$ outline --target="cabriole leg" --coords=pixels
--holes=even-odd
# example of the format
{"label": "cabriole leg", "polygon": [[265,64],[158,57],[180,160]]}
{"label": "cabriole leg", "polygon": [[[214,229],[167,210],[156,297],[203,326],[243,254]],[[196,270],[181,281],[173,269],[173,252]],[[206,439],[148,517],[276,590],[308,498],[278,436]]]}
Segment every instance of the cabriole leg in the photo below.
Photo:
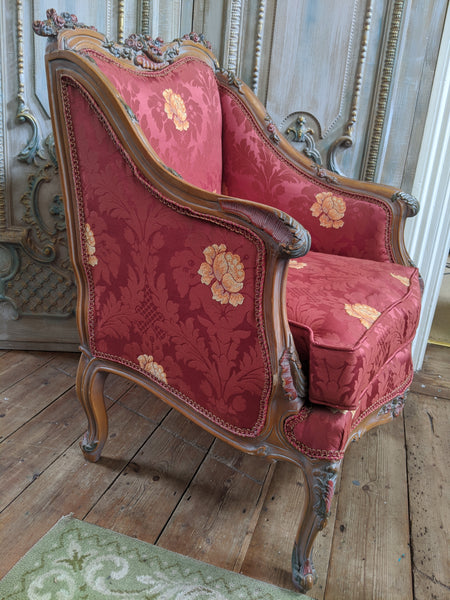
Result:
{"label": "cabriole leg", "polygon": [[303,513],[292,555],[292,574],[294,585],[302,592],[307,592],[318,579],[312,561],[312,548],[317,534],[325,527],[330,514],[331,504],[334,493],[340,462],[334,462],[310,459],[305,458],[302,465],[306,481],[306,495]]}
{"label": "cabriole leg", "polygon": [[88,422],[88,428],[80,444],[81,448],[86,459],[92,462],[96,462],[99,459],[108,434],[108,420],[104,400],[104,385],[107,374],[99,369],[97,363],[94,359],[90,359],[83,353],[82,353],[78,367],[76,384],[77,396],[86,414]]}

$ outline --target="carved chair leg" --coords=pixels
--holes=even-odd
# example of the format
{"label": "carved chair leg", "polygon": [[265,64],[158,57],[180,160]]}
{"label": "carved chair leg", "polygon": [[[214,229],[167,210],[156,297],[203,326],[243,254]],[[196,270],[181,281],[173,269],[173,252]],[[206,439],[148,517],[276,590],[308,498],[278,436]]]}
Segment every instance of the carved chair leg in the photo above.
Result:
{"label": "carved chair leg", "polygon": [[312,561],[312,548],[317,535],[326,525],[330,513],[331,505],[341,461],[335,462],[304,458],[302,468],[305,475],[306,485],[306,495],[302,518],[294,546],[292,557],[292,574],[294,585],[302,592],[307,592],[318,579]]}
{"label": "carved chair leg", "polygon": [[104,400],[104,385],[107,373],[98,369],[97,365],[95,360],[91,360],[83,353],[82,353],[78,367],[76,383],[77,396],[86,414],[88,422],[88,428],[80,444],[81,448],[86,459],[92,462],[99,460],[102,450],[107,438],[108,432],[108,420]]}

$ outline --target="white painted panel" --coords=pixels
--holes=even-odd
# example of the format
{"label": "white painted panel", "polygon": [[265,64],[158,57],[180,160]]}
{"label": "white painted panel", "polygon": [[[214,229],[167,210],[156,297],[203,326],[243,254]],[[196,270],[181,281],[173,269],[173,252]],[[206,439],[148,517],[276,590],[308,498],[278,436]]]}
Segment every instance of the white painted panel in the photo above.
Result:
{"label": "white painted panel", "polygon": [[411,255],[418,265],[425,282],[421,320],[413,348],[413,356],[416,369],[421,369],[443,276],[445,263],[450,247],[450,65],[450,15],[447,15],[434,81],[427,119],[412,192],[421,200],[421,210],[416,218],[408,224],[406,239]]}
{"label": "white painted panel", "polygon": [[[299,2],[295,0],[286,0],[277,4],[272,50],[272,63],[270,67],[267,107],[276,122],[280,122],[288,114],[298,111],[312,113],[319,122],[323,137],[327,136],[344,114],[344,109],[350,87],[350,95],[352,83],[349,76],[352,62],[356,62],[354,50],[355,18],[361,12],[359,0],[340,2]],[[319,81],[326,82],[327,93]]]}

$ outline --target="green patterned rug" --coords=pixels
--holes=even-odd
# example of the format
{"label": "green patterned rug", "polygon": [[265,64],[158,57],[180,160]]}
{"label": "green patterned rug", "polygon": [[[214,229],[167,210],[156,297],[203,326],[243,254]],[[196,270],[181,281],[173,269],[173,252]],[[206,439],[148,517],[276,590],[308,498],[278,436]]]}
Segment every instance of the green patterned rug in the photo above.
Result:
{"label": "green patterned rug", "polygon": [[307,596],[270,585],[186,557],[68,516],[61,519],[9,572],[0,582],[0,600],[92,600],[110,598],[143,600],[306,600]]}

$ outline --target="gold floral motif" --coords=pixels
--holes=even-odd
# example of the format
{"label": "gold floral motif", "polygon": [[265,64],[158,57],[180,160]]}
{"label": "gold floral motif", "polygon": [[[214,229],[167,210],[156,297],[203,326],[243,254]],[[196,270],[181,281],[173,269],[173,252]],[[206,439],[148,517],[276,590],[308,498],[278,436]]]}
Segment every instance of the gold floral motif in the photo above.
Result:
{"label": "gold floral motif", "polygon": [[181,131],[185,131],[190,127],[187,118],[186,108],[183,100],[180,95],[175,93],[170,88],[163,91],[163,94],[165,101],[164,109],[169,119],[173,120],[174,123],[177,130]]}
{"label": "gold floral motif", "polygon": [[167,384],[167,379],[166,374],[162,366],[157,363],[153,360],[153,356],[145,354],[138,356],[138,360],[140,368],[144,370],[155,377],[155,378],[164,383]]}
{"label": "gold floral motif", "polygon": [[201,264],[198,274],[201,275],[201,282],[207,285],[212,284],[211,288],[213,299],[223,304],[230,304],[235,307],[243,303],[245,297],[239,293],[243,286],[243,282],[245,278],[244,266],[240,261],[239,255],[228,252],[225,244],[209,246],[203,251],[206,261]]}
{"label": "gold floral motif", "polygon": [[310,209],[314,217],[318,217],[320,221],[320,225],[326,228],[332,228],[337,229],[343,227],[344,223],[343,219],[346,209],[346,205],[343,199],[332,194],[332,192],[322,192],[315,195],[316,201]]}
{"label": "gold floral motif", "polygon": [[390,275],[398,280],[404,285],[408,288],[410,284],[410,280],[406,277],[392,273],[390,273]]}
{"label": "gold floral motif", "polygon": [[307,263],[302,262],[298,262],[295,260],[290,260],[289,264],[289,268],[292,268],[298,270],[305,268],[307,265]]}
{"label": "gold floral motif", "polygon": [[86,223],[85,228],[85,236],[86,248],[88,255],[88,263],[91,267],[98,265],[98,260],[95,254],[96,249],[95,246],[95,238],[90,225]]}
{"label": "gold floral motif", "polygon": [[372,307],[364,304],[360,304],[345,304],[345,309],[347,313],[351,316],[358,318],[363,326],[369,329],[376,319],[382,314]]}

